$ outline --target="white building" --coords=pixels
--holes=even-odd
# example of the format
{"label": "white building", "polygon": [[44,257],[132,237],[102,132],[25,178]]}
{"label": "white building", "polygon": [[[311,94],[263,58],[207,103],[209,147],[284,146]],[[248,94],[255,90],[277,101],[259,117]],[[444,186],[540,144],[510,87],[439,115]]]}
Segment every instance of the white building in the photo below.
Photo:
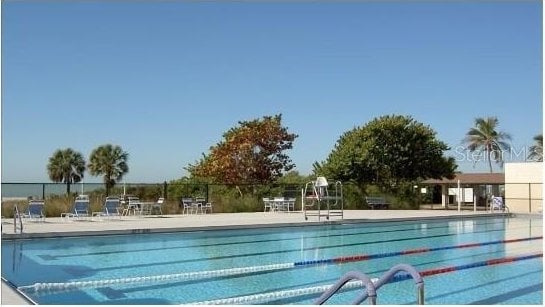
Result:
{"label": "white building", "polygon": [[510,212],[523,213],[531,213],[542,212],[543,168],[543,162],[513,162],[511,163],[505,163],[504,169],[505,173],[505,203],[508,207]]}

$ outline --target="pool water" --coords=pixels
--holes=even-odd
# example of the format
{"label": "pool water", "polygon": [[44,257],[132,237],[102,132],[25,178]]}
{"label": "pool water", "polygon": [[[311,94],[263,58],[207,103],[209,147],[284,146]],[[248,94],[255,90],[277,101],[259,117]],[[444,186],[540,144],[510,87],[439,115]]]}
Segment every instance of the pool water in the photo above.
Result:
{"label": "pool water", "polygon": [[[411,264],[419,271],[450,266],[463,265],[491,259],[542,253],[542,218],[489,218],[441,219],[407,222],[381,222],[292,227],[170,233],[21,240],[3,240],[2,245],[2,276],[18,287],[26,288],[25,293],[40,304],[188,304],[332,284],[346,272],[356,270],[376,279],[391,267],[399,263]],[[424,277],[426,304],[543,304],[543,264],[541,256],[532,259],[467,269]],[[229,269],[301,262],[357,255],[383,254],[413,249],[441,247],[525,238],[530,240],[402,255],[394,255],[361,261],[294,266],[254,272],[236,272],[217,277],[201,274],[205,271],[223,272]],[[408,280],[387,284],[377,291],[379,304],[416,304],[415,282]],[[260,303],[275,304],[312,304],[319,294],[308,294],[292,297],[277,297]],[[69,289],[55,288],[49,292],[26,287],[39,283],[65,283],[91,281],[92,286],[75,286]],[[335,295],[328,303],[349,304],[362,290],[347,290]],[[173,277],[177,273],[197,272],[193,279]],[[128,283],[126,278],[151,277],[146,280]],[[159,276],[169,276],[170,279],[160,280]],[[114,280],[108,284],[103,280]]]}

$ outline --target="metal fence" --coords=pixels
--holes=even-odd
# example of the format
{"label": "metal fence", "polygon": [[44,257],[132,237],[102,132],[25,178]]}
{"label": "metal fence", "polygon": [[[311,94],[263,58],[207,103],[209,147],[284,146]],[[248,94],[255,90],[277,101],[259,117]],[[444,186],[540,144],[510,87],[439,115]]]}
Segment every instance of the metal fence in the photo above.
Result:
{"label": "metal fence", "polygon": [[[185,197],[204,198],[206,202],[212,202],[214,206],[214,212],[253,212],[263,210],[263,198],[281,196],[285,197],[296,198],[295,210],[301,210],[301,194],[307,182],[297,183],[276,183],[264,185],[256,184],[245,184],[233,185],[200,183],[196,182],[172,183],[162,182],[164,183],[124,183],[118,184],[111,189],[109,194],[114,196],[131,195],[136,196],[145,201],[154,201],[161,197],[165,197],[169,213],[180,213],[181,199]],[[98,211],[106,196],[106,189],[102,183],[79,183],[70,185],[70,194],[67,194],[66,184],[50,183],[2,183],[2,200],[4,204],[18,201],[22,204],[31,198],[36,199],[43,199],[50,203],[54,202],[61,203],[61,207],[66,210],[78,194],[88,194],[91,201],[91,206]],[[344,208],[349,209],[363,209],[367,208],[362,194],[354,184],[344,184]],[[372,195],[379,195],[374,191]]]}
{"label": "metal fence", "polygon": [[[243,184],[239,185],[211,184],[194,182],[176,183],[119,183],[111,189],[110,195],[133,195],[147,201],[154,201],[163,196],[169,205],[168,213],[179,213],[181,197],[202,197],[208,202],[214,203],[214,212],[247,212],[263,210],[262,198],[280,196],[297,198],[296,210],[301,210],[301,191],[306,183],[279,183],[264,185]],[[98,210],[106,197],[105,186],[101,183],[77,183],[70,186],[71,195],[66,194],[66,184],[52,183],[1,183],[2,203],[18,201],[22,203],[31,198],[58,201],[62,202],[64,207],[68,207],[77,194],[88,194],[94,207]],[[540,212],[542,208],[542,183],[507,183],[503,185],[488,186],[484,185],[463,185],[462,188],[471,188],[478,209],[486,210],[486,200],[489,195],[502,196],[510,210],[520,212]],[[365,195],[355,185],[347,183],[343,184],[344,204],[345,209],[369,209],[365,201],[365,196],[382,196],[391,204],[390,208],[417,209],[418,205],[429,204],[435,204],[435,209],[441,208],[441,189],[428,185],[425,193],[420,193],[423,186],[415,187],[415,192],[411,199],[404,199],[391,195],[384,194],[372,186],[368,187]],[[448,195],[446,201],[446,209],[455,204],[455,196]],[[464,202],[467,206],[472,208],[474,204]],[[447,189],[457,187],[448,185]]]}

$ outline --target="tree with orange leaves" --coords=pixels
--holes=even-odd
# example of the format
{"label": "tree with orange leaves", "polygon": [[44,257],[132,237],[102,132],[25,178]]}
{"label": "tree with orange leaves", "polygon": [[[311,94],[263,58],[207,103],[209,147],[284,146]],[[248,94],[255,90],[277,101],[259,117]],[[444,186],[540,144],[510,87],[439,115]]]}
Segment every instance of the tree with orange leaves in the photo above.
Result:
{"label": "tree with orange leaves", "polygon": [[242,195],[239,185],[244,184],[264,184],[272,182],[296,166],[285,152],[293,147],[293,141],[299,136],[288,132],[288,129],[281,124],[282,114],[247,121],[239,121],[237,126],[233,127],[223,134],[223,140],[210,148],[210,152],[194,164],[190,164],[187,168],[192,177],[200,178],[217,183],[236,185],[238,191]]}

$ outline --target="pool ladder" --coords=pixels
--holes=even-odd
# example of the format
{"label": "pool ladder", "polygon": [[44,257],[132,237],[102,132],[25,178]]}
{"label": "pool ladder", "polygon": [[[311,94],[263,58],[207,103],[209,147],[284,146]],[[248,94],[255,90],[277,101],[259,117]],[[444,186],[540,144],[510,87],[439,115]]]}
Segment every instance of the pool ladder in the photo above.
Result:
{"label": "pool ladder", "polygon": [[[23,232],[23,225],[22,218],[17,205],[15,205],[14,208],[14,232],[15,234],[19,233],[22,234]],[[18,226],[19,224],[19,228]]]}
{"label": "pool ladder", "polygon": [[315,301],[315,304],[320,305],[324,304],[327,300],[335,294],[348,282],[355,279],[362,281],[366,291],[359,295],[351,304],[355,305],[359,305],[369,297],[369,305],[376,305],[377,294],[377,290],[392,279],[398,272],[403,271],[407,272],[414,280],[417,288],[417,304],[424,305],[424,284],[423,279],[418,271],[413,266],[406,264],[398,264],[391,268],[379,279],[373,282],[366,274],[356,271],[349,272],[344,275]]}

